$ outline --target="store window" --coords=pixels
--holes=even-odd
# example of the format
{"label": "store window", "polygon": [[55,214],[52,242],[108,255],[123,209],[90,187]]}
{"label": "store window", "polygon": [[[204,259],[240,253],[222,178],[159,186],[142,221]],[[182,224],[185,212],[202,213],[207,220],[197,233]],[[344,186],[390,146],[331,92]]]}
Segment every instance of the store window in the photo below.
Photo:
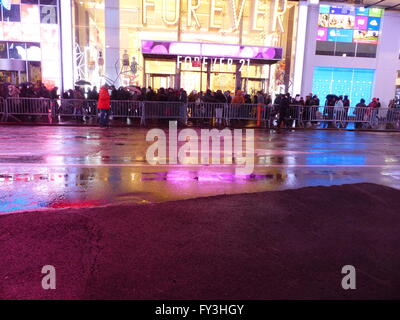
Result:
{"label": "store window", "polygon": [[24,23],[38,24],[40,23],[40,19],[39,8],[37,5],[29,4],[22,4],[21,7],[21,20],[25,22]]}
{"label": "store window", "polygon": [[377,46],[380,34],[381,24],[381,20],[383,16],[384,10],[379,8],[368,8],[345,6],[338,6],[320,5],[320,10],[318,20],[318,26],[316,50],[317,55],[347,56],[354,57],[376,57]]}
{"label": "store window", "polygon": [[[48,87],[61,86],[61,68],[60,45],[60,38],[58,20],[58,0],[11,0],[10,10],[7,10],[4,5],[0,5],[0,39],[2,45],[0,49],[0,59],[11,59],[25,61],[21,64],[2,64],[6,70],[0,70],[7,79],[12,79],[13,83],[19,83],[27,81],[35,81],[40,80]],[[21,66],[26,65],[26,70],[22,70],[22,66],[16,71],[16,65]]]}
{"label": "store window", "polygon": [[2,10],[3,21],[14,22],[19,22],[21,21],[20,12],[20,5],[18,4],[12,4],[10,8],[10,10],[8,10],[3,6],[1,6]]}
{"label": "store window", "polygon": [[8,59],[8,52],[7,43],[5,42],[0,42],[0,59]]}
{"label": "store window", "polygon": [[26,47],[24,43],[14,43],[12,42],[8,44],[9,59],[15,59],[22,60],[26,60]]}
{"label": "store window", "polygon": [[351,106],[355,106],[359,102],[361,98],[365,99],[367,102],[371,100],[371,97],[374,79],[375,70],[371,69],[340,68],[331,67],[315,67],[314,72],[312,92],[318,96],[323,104],[325,98],[328,94],[343,95],[341,96],[347,95],[351,101]]}
{"label": "store window", "polygon": [[[100,86],[101,80],[105,75],[104,60],[105,62],[105,23],[104,0],[72,0],[73,10],[72,20],[73,26],[75,62],[74,71],[74,81],[81,79],[88,81],[93,85]],[[50,0],[45,0],[50,4]]]}
{"label": "store window", "polygon": [[48,5],[44,6],[41,5],[40,8],[40,19],[42,24],[56,24],[58,23],[57,16],[57,7]]}
{"label": "store window", "polygon": [[29,77],[28,81],[35,83],[40,80],[42,79],[41,64],[41,62],[35,62],[29,61],[28,64],[28,71]]}
{"label": "store window", "polygon": [[27,59],[27,60],[32,61],[41,61],[41,53],[40,44],[38,43],[29,43],[26,45]]}
{"label": "store window", "polygon": [[154,73],[161,74],[175,74],[175,71],[176,65],[175,61],[161,60],[146,59],[145,66],[146,73],[150,73],[150,74]]}

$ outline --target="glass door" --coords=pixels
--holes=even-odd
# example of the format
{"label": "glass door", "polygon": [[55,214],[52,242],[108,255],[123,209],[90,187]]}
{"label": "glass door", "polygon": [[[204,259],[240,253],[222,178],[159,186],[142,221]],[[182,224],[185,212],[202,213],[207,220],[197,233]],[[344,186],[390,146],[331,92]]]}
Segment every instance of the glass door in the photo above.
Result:
{"label": "glass door", "polygon": [[156,74],[146,74],[146,79],[147,79],[146,83],[146,87],[151,87],[155,90],[159,89],[160,88],[166,88],[164,89],[170,88],[174,88],[174,75]]}
{"label": "glass door", "polygon": [[246,92],[251,95],[253,95],[257,93],[258,91],[262,91],[266,92],[266,80],[264,79],[258,79],[246,78],[242,78],[242,90]]}

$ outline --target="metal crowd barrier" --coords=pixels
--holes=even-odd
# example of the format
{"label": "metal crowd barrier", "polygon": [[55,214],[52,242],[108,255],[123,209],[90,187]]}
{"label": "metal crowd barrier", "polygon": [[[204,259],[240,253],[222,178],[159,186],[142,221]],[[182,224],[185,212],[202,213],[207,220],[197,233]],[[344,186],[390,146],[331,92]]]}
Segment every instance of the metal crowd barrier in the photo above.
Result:
{"label": "metal crowd barrier", "polygon": [[183,110],[185,104],[178,102],[166,102],[148,101],[144,101],[142,104],[144,112],[144,119],[181,119],[184,115]]}
{"label": "metal crowd barrier", "polygon": [[387,110],[386,119],[387,126],[390,127],[387,129],[400,129],[400,108],[392,108]]}
{"label": "metal crowd barrier", "polygon": [[5,98],[0,97],[0,121],[4,122],[5,121],[6,121],[7,114],[6,113],[6,103],[4,99]]}
{"label": "metal crowd barrier", "polygon": [[198,103],[194,102],[191,102],[186,105],[186,111],[185,109],[187,119],[204,119],[221,118],[226,118],[226,111],[229,105],[222,103],[206,103],[202,102]]}
{"label": "metal crowd barrier", "polygon": [[21,121],[20,116],[36,117],[47,116],[50,123],[52,120],[52,115],[53,113],[51,100],[46,98],[14,98],[13,97],[5,99],[5,115],[2,117],[7,121],[9,117],[17,121]]}
{"label": "metal crowd barrier", "polygon": [[50,99],[42,98],[37,99],[33,98],[7,98],[7,114],[12,115],[27,115],[38,116],[47,115],[52,112],[51,108]]}
{"label": "metal crowd barrier", "polygon": [[[155,101],[112,100],[110,115],[114,118],[139,118],[141,124],[145,124],[146,120],[165,119],[178,120],[186,124],[188,120],[208,120],[229,125],[232,120],[256,121],[258,126],[264,125],[269,127],[273,122],[283,118],[287,127],[306,127],[317,126],[339,128],[346,128],[348,123],[355,123],[355,128],[388,129],[400,129],[400,108],[382,108],[376,109],[368,108],[324,106],[308,106],[290,105],[286,110],[280,110],[278,105],[246,104],[210,103],[191,103]],[[84,99],[60,99],[56,100],[41,98],[0,98],[0,121],[6,121],[10,118],[17,121],[21,121],[27,118],[47,116],[50,123],[58,118],[59,122],[64,118],[81,119],[90,118],[98,119],[99,113],[97,106],[97,101]]]}
{"label": "metal crowd barrier", "polygon": [[70,116],[77,117],[97,117],[97,100],[75,99],[60,99],[55,101],[55,115],[59,117],[72,117]]}
{"label": "metal crowd barrier", "polygon": [[112,101],[111,104],[111,113],[114,118],[142,118],[143,114],[143,111],[142,102],[138,101],[131,101],[127,100],[129,101]]}
{"label": "metal crowd barrier", "polygon": [[187,106],[187,110],[186,119],[206,119],[210,120],[213,119],[220,124],[223,120],[228,126],[231,120],[237,120],[260,121],[265,122],[268,126],[270,123],[270,118],[272,117],[274,108],[270,106],[258,104],[239,104],[217,103],[189,103]]}
{"label": "metal crowd barrier", "polygon": [[302,127],[315,124],[326,124],[332,126],[330,127],[342,128],[346,127],[348,123],[355,123],[357,128],[363,128],[376,129],[380,127],[391,126],[397,129],[398,127],[398,120],[400,109],[394,109],[382,108],[376,109],[365,107],[344,107],[326,106],[322,107],[318,106],[289,106],[288,118],[298,121],[297,122],[297,126]]}

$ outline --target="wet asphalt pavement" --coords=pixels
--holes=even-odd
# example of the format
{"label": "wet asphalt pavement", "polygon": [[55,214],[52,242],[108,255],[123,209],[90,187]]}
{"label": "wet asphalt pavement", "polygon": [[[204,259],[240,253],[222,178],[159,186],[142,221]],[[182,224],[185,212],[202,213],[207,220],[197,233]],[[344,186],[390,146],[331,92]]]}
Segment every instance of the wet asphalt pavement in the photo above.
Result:
{"label": "wet asphalt pavement", "polygon": [[150,143],[144,140],[149,129],[129,128],[64,127],[0,126],[0,213],[52,208],[75,207],[88,207],[113,203],[149,203],[214,195],[288,189],[321,185],[325,186],[351,183],[368,182],[385,185],[400,189],[400,133],[337,131],[292,131],[278,134],[267,130],[255,130],[255,169],[253,175],[236,175],[234,165],[162,165],[152,166],[147,163],[145,155]]}

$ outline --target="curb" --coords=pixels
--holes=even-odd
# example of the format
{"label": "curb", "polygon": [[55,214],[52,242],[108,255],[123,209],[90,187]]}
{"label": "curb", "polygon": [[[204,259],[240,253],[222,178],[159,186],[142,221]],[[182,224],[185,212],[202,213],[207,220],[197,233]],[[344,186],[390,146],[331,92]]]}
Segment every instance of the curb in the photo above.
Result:
{"label": "curb", "polygon": [[[17,122],[0,122],[0,126],[36,126],[59,127],[101,127],[97,124],[65,123],[60,124],[60,123],[51,124],[49,123],[39,123]],[[393,129],[348,129],[342,128],[338,129],[332,128],[308,128],[295,127],[287,129],[282,129],[282,131],[298,130],[303,131],[332,131],[339,132],[343,131],[366,132],[377,132],[396,133],[400,133],[400,128],[399,130]],[[108,126],[111,128],[133,128],[140,129],[147,128],[164,127],[168,127],[167,125],[151,126],[119,125],[112,124]],[[252,126],[238,126],[236,127],[227,127],[230,128],[250,129],[269,130],[277,130],[273,128],[260,127]],[[218,127],[212,126],[198,126],[195,125],[191,126],[184,126],[190,128],[214,128],[218,129]],[[179,128],[179,122],[178,125]]]}

